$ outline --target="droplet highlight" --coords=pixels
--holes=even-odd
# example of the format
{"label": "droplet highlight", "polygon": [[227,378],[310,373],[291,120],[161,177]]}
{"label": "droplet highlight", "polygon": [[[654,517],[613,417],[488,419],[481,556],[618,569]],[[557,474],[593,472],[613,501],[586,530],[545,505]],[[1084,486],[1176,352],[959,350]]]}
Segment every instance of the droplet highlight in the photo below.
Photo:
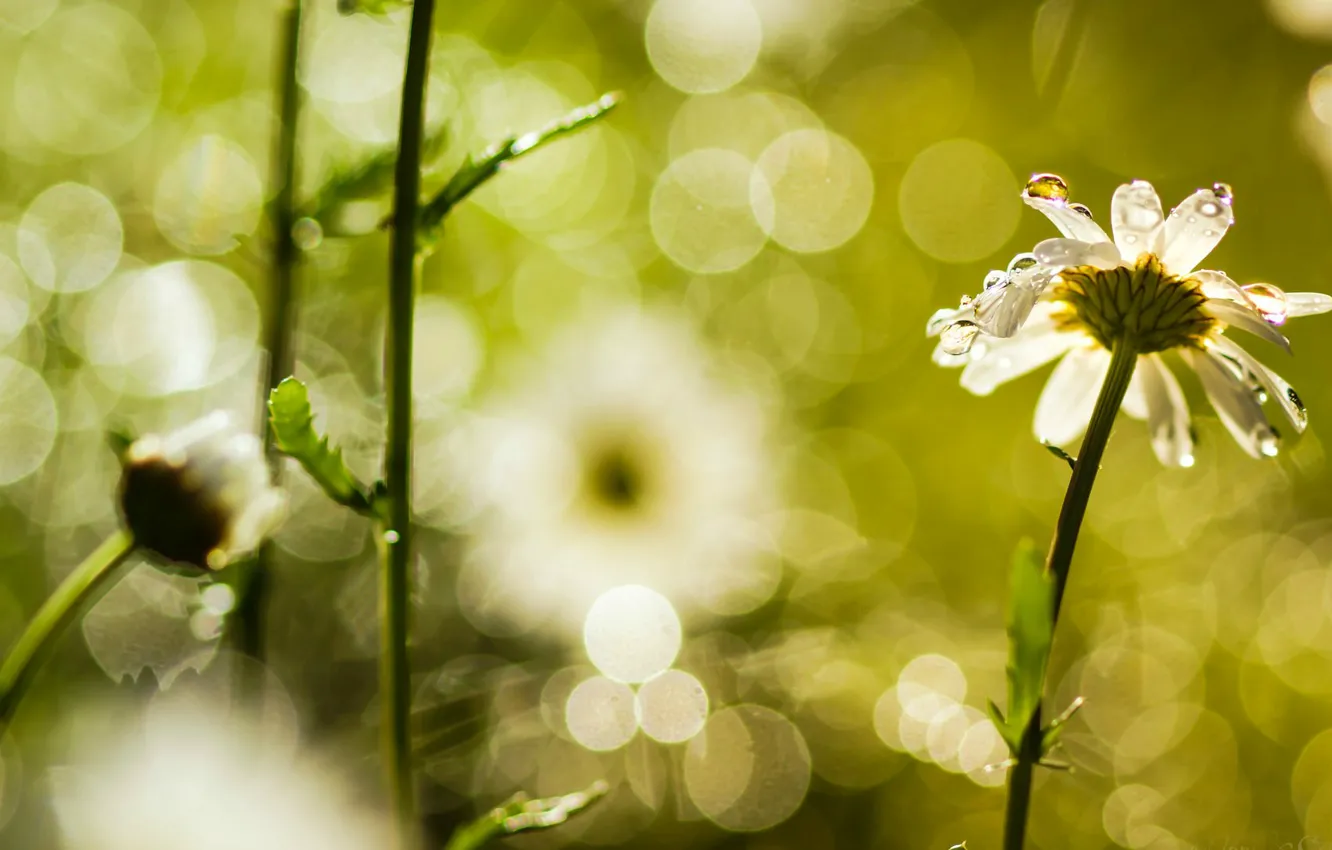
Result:
{"label": "droplet highlight", "polygon": [[1212,189],[1218,200],[1227,205],[1233,204],[1233,190],[1230,185],[1222,182],[1213,183]]}
{"label": "droplet highlight", "polygon": [[1251,305],[1261,313],[1266,321],[1273,325],[1283,325],[1288,316],[1288,306],[1286,293],[1280,288],[1268,283],[1255,283],[1240,287]]}
{"label": "droplet highlight", "polygon": [[1034,174],[1024,188],[1023,193],[1025,197],[1038,198],[1056,201],[1067,201],[1069,193],[1067,182],[1060,176],[1049,173]]}
{"label": "droplet highlight", "polygon": [[976,323],[964,320],[955,322],[944,329],[941,335],[941,345],[945,353],[956,356],[967,354],[971,349],[980,329]]}

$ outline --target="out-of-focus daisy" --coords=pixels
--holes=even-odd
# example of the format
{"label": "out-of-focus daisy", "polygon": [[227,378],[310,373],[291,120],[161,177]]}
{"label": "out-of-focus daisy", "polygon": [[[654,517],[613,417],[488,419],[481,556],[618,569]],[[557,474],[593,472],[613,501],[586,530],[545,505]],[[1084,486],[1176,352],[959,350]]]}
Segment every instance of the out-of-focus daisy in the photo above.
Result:
{"label": "out-of-focus daisy", "polygon": [[554,615],[561,627],[577,627],[594,598],[611,587],[636,583],[655,588],[686,609],[692,602],[722,614],[748,610],[766,599],[775,587],[776,573],[761,522],[775,504],[764,407],[756,397],[720,379],[707,352],[687,324],[673,317],[622,307],[581,320],[550,341],[542,357],[522,372],[513,389],[492,399],[477,422],[467,478],[472,500],[478,507],[460,589],[465,608],[494,627],[522,631]]}
{"label": "out-of-focus daisy", "polygon": [[120,490],[120,501],[126,523],[140,546],[171,562],[189,565],[199,570],[220,569],[237,557],[256,548],[281,520],[285,506],[285,494],[274,486],[257,436],[236,428],[227,412],[218,411],[165,436],[145,435],[128,447]]}
{"label": "out-of-focus daisy", "polygon": [[347,787],[326,767],[293,750],[287,733],[281,736],[283,746],[275,746],[274,729],[240,722],[234,716],[202,710],[197,702],[150,709],[140,721],[108,731],[95,751],[77,754],[81,763],[52,770],[52,796],[62,847],[73,850],[376,850],[389,844],[381,817],[356,803]]}
{"label": "out-of-focus daisy", "polygon": [[1264,414],[1261,404],[1273,398],[1298,433],[1307,426],[1306,412],[1294,388],[1242,348],[1227,333],[1231,328],[1249,332],[1290,351],[1287,339],[1278,329],[1288,318],[1332,311],[1332,297],[1321,293],[1287,293],[1269,283],[1238,284],[1221,271],[1196,269],[1233,223],[1232,190],[1223,183],[1194,192],[1166,217],[1154,187],[1142,180],[1119,186],[1111,201],[1112,240],[1083,205],[1069,202],[1066,182],[1053,174],[1035,175],[1023,191],[1023,201],[1046,215],[1062,234],[1013,259],[1006,270],[990,272],[980,295],[964,298],[959,309],[938,311],[928,322],[927,334],[941,337],[933,358],[942,365],[964,367],[961,384],[979,396],[1050,361],[1061,358],[1038,401],[1034,426],[1037,439],[1056,445],[1068,444],[1085,432],[1115,345],[1129,345],[1139,356],[1121,409],[1132,417],[1147,420],[1155,453],[1164,465],[1192,466],[1193,439],[1185,396],[1161,354],[1174,350],[1196,373],[1221,420],[1243,449],[1255,457],[1276,455],[1280,436]]}

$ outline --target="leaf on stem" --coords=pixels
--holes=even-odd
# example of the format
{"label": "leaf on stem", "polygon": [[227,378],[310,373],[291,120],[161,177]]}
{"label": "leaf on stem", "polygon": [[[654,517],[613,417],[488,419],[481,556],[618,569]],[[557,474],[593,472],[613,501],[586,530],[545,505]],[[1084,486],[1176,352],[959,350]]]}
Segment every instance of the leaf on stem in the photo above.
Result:
{"label": "leaf on stem", "polygon": [[[476,156],[469,156],[445,186],[421,207],[418,229],[418,242],[423,253],[429,253],[439,235],[443,220],[452,209],[474,191],[499,172],[504,164],[527,154],[566,135],[573,133],[599,120],[616,107],[622,98],[619,93],[612,92],[603,95],[595,102],[578,108],[539,130],[512,136],[492,145]],[[381,223],[381,229],[393,225],[390,216]]]}
{"label": "leaf on stem", "polygon": [[1070,455],[1060,447],[1050,443],[1042,442],[1042,446],[1046,448],[1050,453],[1066,462],[1071,470],[1075,468],[1076,463],[1076,459]]}
{"label": "leaf on stem", "polygon": [[607,793],[610,788],[605,781],[599,780],[586,790],[556,797],[530,800],[521,792],[500,806],[457,830],[446,845],[445,850],[475,850],[493,839],[525,831],[545,829],[562,824],[571,816],[584,810]]}
{"label": "leaf on stem", "polygon": [[271,424],[279,450],[298,461],[331,499],[365,515],[377,517],[372,491],[357,479],[346,466],[340,448],[330,446],[328,438],[319,434],[313,427],[313,415],[306,386],[294,377],[288,377],[270,392],[268,404]]}
{"label": "leaf on stem", "polygon": [[1054,584],[1045,571],[1039,552],[1031,541],[1024,540],[1015,552],[1010,581],[1010,593],[1008,626],[1009,658],[1006,670],[1008,689],[1007,718],[990,702],[990,712],[998,730],[1015,756],[1019,754],[1022,737],[1040,703],[1046,667],[1054,632]]}
{"label": "leaf on stem", "polygon": [[[344,205],[353,201],[369,199],[385,193],[391,188],[397,154],[396,144],[379,148],[360,160],[335,169],[301,210],[298,217],[315,219],[326,232],[336,233],[332,220],[336,212]],[[429,133],[425,138],[422,150],[423,159],[434,159],[444,150],[447,132],[442,128]]]}

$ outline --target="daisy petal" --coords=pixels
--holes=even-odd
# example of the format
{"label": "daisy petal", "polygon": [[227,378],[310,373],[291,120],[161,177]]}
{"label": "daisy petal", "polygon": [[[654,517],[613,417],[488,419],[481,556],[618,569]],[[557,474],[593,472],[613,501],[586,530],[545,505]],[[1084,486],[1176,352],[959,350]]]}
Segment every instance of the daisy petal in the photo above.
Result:
{"label": "daisy petal", "polygon": [[1306,429],[1308,422],[1307,411],[1293,387],[1277,374],[1270,370],[1243,348],[1232,340],[1220,336],[1209,340],[1219,354],[1234,361],[1266,390],[1268,396],[1276,401],[1297,432],[1301,433]]}
{"label": "daisy petal", "polygon": [[990,394],[1000,385],[1027,373],[1062,355],[1081,340],[1080,335],[1047,329],[1025,330],[1019,335],[1007,340],[995,340],[987,346],[983,357],[973,359],[961,375],[961,385],[974,394],[982,396]]}
{"label": "daisy petal", "polygon": [[1255,313],[1252,307],[1242,305],[1219,299],[1213,299],[1204,303],[1201,308],[1206,313],[1230,326],[1246,331],[1262,338],[1280,347],[1289,354],[1291,350],[1289,340],[1274,327]]}
{"label": "daisy petal", "polygon": [[926,334],[927,338],[940,335],[945,328],[959,320],[975,320],[975,312],[973,306],[967,306],[956,308],[945,308],[935,311],[927,322]]}
{"label": "daisy petal", "polygon": [[976,297],[973,304],[977,322],[984,332],[1000,338],[1012,338],[1024,324],[1038,300],[1042,290],[1016,281],[1011,282],[985,290]]}
{"label": "daisy petal", "polygon": [[1164,245],[1160,260],[1170,274],[1178,276],[1187,275],[1209,254],[1233,223],[1234,217],[1231,207],[1217,197],[1211,189],[1200,189],[1187,198],[1171,213],[1164,226]]}
{"label": "daisy petal", "polygon": [[1147,399],[1146,399],[1143,374],[1144,370],[1142,364],[1145,358],[1139,357],[1138,363],[1132,376],[1121,404],[1121,411],[1131,418],[1138,420],[1146,420],[1148,416]]}
{"label": "daisy petal", "polygon": [[1279,437],[1264,415],[1259,402],[1253,391],[1226,366],[1221,363],[1211,354],[1183,348],[1180,353],[1199,376],[1208,397],[1222,422],[1237,442],[1247,453],[1256,458],[1275,456]]}
{"label": "daisy petal", "polygon": [[1024,195],[1023,199],[1026,204],[1044,214],[1065,237],[1091,243],[1109,243],[1110,239],[1096,222],[1082,213],[1070,208],[1065,201]]}
{"label": "daisy petal", "polygon": [[1139,358],[1134,379],[1141,377],[1147,412],[1148,428],[1154,452],[1163,465],[1177,467],[1191,467],[1194,460],[1189,410],[1183,392],[1173,374],[1157,354],[1150,354]]}
{"label": "daisy petal", "polygon": [[1136,180],[1131,183],[1119,186],[1112,197],[1111,218],[1115,242],[1123,259],[1132,263],[1143,251],[1157,254],[1161,253],[1164,228],[1164,215],[1159,197],[1151,184],[1140,180]]}
{"label": "daisy petal", "polygon": [[1039,262],[1045,265],[1060,268],[1072,266],[1090,265],[1099,268],[1112,268],[1120,263],[1119,251],[1109,242],[1091,243],[1065,238],[1051,238],[1038,243],[1032,251]]}
{"label": "daisy petal", "polygon": [[1286,294],[1287,317],[1292,317],[1321,314],[1332,310],[1332,295],[1318,292],[1295,292]]}
{"label": "daisy petal", "polygon": [[1061,360],[1052,373],[1040,396],[1035,412],[1034,431],[1038,440],[1056,445],[1065,445],[1077,439],[1086,429],[1095,405],[1095,401],[1108,369],[1110,360],[1109,353],[1099,348],[1076,348]]}
{"label": "daisy petal", "polygon": [[1190,273],[1189,278],[1199,281],[1203,294],[1210,299],[1219,299],[1245,305],[1250,303],[1247,297],[1238,283],[1222,272],[1211,270],[1201,270]]}

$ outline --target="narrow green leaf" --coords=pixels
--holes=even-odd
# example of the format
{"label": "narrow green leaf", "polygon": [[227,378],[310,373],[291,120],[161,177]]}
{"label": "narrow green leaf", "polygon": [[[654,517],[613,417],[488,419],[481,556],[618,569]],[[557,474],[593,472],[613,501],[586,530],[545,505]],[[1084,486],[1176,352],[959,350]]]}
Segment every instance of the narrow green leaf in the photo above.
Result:
{"label": "narrow green leaf", "polygon": [[[470,156],[442,189],[423,205],[420,213],[419,238],[423,252],[428,253],[438,238],[444,219],[452,209],[474,191],[499,172],[503,165],[564,136],[575,132],[601,119],[618,105],[622,96],[613,92],[605,94],[596,101],[573,111],[539,130],[509,137],[493,145],[474,157]],[[388,227],[393,223],[389,217],[381,226]]]}
{"label": "narrow green leaf", "polygon": [[1076,459],[1070,455],[1060,447],[1052,444],[1043,442],[1042,444],[1050,453],[1066,462],[1072,470],[1076,464]]}
{"label": "narrow green leaf", "polygon": [[1042,733],[1041,749],[1042,757],[1046,756],[1058,745],[1061,734],[1067,723],[1077,712],[1085,702],[1084,697],[1078,696],[1067,709],[1046,726]]}
{"label": "narrow green leaf", "polygon": [[1012,753],[1016,755],[1020,747],[1021,735],[1021,730],[1017,730],[1016,735],[1010,727],[1002,712],[992,700],[987,700],[987,708],[990,719]]}
{"label": "narrow green leaf", "polygon": [[[396,145],[382,146],[355,162],[336,168],[299,212],[301,217],[317,220],[326,232],[334,232],[332,219],[339,208],[352,201],[374,198],[387,192],[391,187],[397,153]],[[436,158],[443,150],[448,135],[442,128],[428,134],[424,141],[422,151],[423,160]]]}
{"label": "narrow green leaf", "polygon": [[570,816],[584,810],[608,792],[609,787],[606,782],[599,780],[586,790],[557,797],[529,800],[525,794],[519,793],[505,803],[456,831],[446,845],[445,850],[475,850],[494,839],[519,832],[551,828],[566,822]]}
{"label": "narrow green leaf", "polygon": [[271,424],[279,450],[298,461],[307,472],[333,500],[363,514],[374,516],[373,501],[367,487],[357,480],[345,464],[340,448],[331,447],[327,438],[317,433],[313,426],[313,415],[306,386],[294,377],[288,377],[271,391],[268,404]]}
{"label": "narrow green leaf", "polygon": [[1016,754],[1016,746],[1040,704],[1045,671],[1053,638],[1054,620],[1054,584],[1045,571],[1039,551],[1031,541],[1024,539],[1015,552],[1010,581],[1010,596],[1008,630],[1009,644],[1009,659],[1007,667],[1008,703],[1004,737]]}

